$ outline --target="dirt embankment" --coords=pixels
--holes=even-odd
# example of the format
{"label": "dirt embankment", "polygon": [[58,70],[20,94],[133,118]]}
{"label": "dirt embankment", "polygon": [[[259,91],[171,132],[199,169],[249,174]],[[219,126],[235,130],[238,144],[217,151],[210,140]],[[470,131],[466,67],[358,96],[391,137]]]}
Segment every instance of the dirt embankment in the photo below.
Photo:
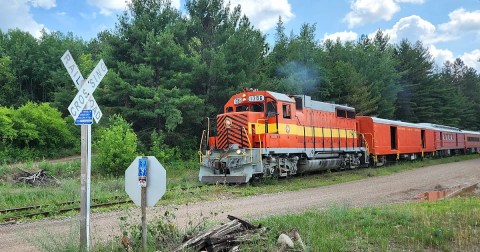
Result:
{"label": "dirt embankment", "polygon": [[[245,218],[249,218],[303,211],[307,209],[322,209],[334,204],[340,204],[358,207],[396,203],[415,200],[415,196],[419,193],[433,190],[440,187],[447,188],[465,184],[472,184],[480,182],[480,159],[433,166],[381,177],[377,177],[341,184],[292,192],[288,192],[198,203],[188,205],[176,206],[175,212],[177,224],[181,227],[187,227],[189,222],[198,223],[206,216],[212,219],[224,220],[227,214]],[[28,241],[42,239],[49,239],[53,237],[66,237],[72,230],[77,230],[79,220],[73,219],[65,219],[61,220],[51,220],[0,227],[0,251],[39,251],[37,244]],[[92,215],[91,224],[91,231],[92,241],[107,240],[120,235],[119,218],[126,215],[139,216],[139,210],[135,208],[128,211]],[[149,208],[148,216],[164,213],[166,207]],[[215,216],[210,213],[220,213]]]}

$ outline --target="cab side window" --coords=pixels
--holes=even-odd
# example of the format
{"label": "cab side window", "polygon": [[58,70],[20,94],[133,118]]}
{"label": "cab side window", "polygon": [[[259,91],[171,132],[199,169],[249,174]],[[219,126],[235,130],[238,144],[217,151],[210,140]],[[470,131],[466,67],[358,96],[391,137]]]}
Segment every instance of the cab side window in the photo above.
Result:
{"label": "cab side window", "polygon": [[291,108],[290,104],[283,104],[282,107],[283,114],[283,118],[290,119],[291,117]]}
{"label": "cab side window", "polygon": [[277,111],[276,110],[276,105],[275,101],[271,101],[267,103],[267,111],[266,111],[268,116],[272,116],[276,115]]}

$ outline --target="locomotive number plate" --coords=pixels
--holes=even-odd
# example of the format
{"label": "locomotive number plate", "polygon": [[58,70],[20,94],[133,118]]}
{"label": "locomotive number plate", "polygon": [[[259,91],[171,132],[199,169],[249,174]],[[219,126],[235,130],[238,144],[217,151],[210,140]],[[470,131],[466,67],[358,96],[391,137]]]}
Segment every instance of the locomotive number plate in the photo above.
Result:
{"label": "locomotive number plate", "polygon": [[251,102],[264,101],[264,96],[262,95],[257,95],[253,96],[249,96],[248,98],[249,102]]}
{"label": "locomotive number plate", "polygon": [[234,100],[234,104],[240,104],[242,102],[242,98],[235,98]]}

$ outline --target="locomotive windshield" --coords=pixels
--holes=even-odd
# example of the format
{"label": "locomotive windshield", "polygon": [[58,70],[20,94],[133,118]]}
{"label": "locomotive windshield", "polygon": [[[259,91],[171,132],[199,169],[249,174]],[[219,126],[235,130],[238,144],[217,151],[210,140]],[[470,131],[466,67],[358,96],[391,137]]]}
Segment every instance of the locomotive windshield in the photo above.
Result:
{"label": "locomotive windshield", "polygon": [[264,104],[262,103],[256,103],[252,104],[246,104],[238,105],[233,108],[234,107],[227,107],[225,111],[226,113],[237,112],[251,111],[252,112],[264,112]]}
{"label": "locomotive windshield", "polygon": [[250,111],[253,112],[263,112],[264,110],[264,104],[262,103],[257,103],[255,104],[248,104],[240,105],[236,107],[236,112]]}

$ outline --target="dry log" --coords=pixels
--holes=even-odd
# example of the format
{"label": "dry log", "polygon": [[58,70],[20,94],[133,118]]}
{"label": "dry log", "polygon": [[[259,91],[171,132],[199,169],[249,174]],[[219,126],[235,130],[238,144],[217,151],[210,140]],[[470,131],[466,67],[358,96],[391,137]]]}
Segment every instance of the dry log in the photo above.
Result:
{"label": "dry log", "polygon": [[16,179],[14,179],[18,182],[25,183],[35,186],[38,186],[50,184],[54,184],[56,185],[60,184],[58,180],[54,177],[48,174],[48,172],[44,170],[40,170],[34,173],[18,168],[21,172],[18,174]]}
{"label": "dry log", "polygon": [[218,227],[213,228],[195,236],[188,240],[178,247],[175,251],[181,251],[187,248],[192,248],[200,250],[206,250],[210,252],[227,251],[231,250],[237,245],[242,242],[250,241],[252,237],[256,235],[260,230],[263,234],[264,229],[261,229],[244,220],[229,215],[228,218],[230,221]]}

